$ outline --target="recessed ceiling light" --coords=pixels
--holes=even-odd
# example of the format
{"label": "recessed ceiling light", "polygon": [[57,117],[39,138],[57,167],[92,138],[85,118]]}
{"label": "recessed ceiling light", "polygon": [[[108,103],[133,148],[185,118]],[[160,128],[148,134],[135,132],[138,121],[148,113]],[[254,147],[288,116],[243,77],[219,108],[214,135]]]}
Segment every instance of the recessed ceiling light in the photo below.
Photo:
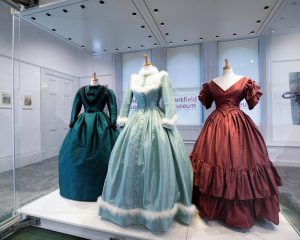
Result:
{"label": "recessed ceiling light", "polygon": [[184,42],[185,42],[189,41],[185,39]]}
{"label": "recessed ceiling light", "polygon": [[145,28],[144,24],[143,26],[142,24],[141,28]]}
{"label": "recessed ceiling light", "polygon": [[100,4],[104,4],[106,2],[102,1],[99,1]]}
{"label": "recessed ceiling light", "polygon": [[85,46],[83,45],[81,45],[81,48],[85,48]]}
{"label": "recessed ceiling light", "polygon": [[250,63],[254,63],[254,60],[250,60]]}
{"label": "recessed ceiling light", "polygon": [[258,25],[261,21],[262,20],[257,20],[256,22]]}
{"label": "recessed ceiling light", "polygon": [[120,49],[116,48],[115,51],[118,51]]}
{"label": "recessed ceiling light", "polygon": [[155,43],[152,45],[157,46],[157,44]]}
{"label": "recessed ceiling light", "polygon": [[137,15],[136,12],[133,12],[132,15],[135,16]]}
{"label": "recessed ceiling light", "polygon": [[36,18],[35,17],[31,17],[32,20],[36,20]]}
{"label": "recessed ceiling light", "polygon": [[158,9],[154,9],[154,12],[158,12]]}
{"label": "recessed ceiling light", "polygon": [[280,20],[284,20],[284,17],[283,16],[278,19]]}
{"label": "recessed ceiling light", "polygon": [[73,39],[69,37],[68,40],[71,41]]}
{"label": "recessed ceiling light", "polygon": [[276,29],[271,29],[272,34],[275,30]]}
{"label": "recessed ceiling light", "polygon": [[295,26],[292,26],[289,28],[294,29],[295,29]]}
{"label": "recessed ceiling light", "polygon": [[295,6],[296,4],[296,2],[291,3],[292,6]]}
{"label": "recessed ceiling light", "polygon": [[201,38],[200,36],[200,40],[203,40],[202,36]]}
{"label": "recessed ceiling light", "polygon": [[221,36],[217,35],[216,38],[219,38]]}
{"label": "recessed ceiling light", "polygon": [[56,32],[55,31],[57,30],[53,28],[52,31]]}
{"label": "recessed ceiling light", "polygon": [[162,22],[159,24],[162,26],[164,26],[164,23]]}
{"label": "recessed ceiling light", "polygon": [[93,51],[93,55],[94,54],[97,52]]}
{"label": "recessed ceiling light", "polygon": [[147,37],[151,38],[153,36],[150,35]]}
{"label": "recessed ceiling light", "polygon": [[131,49],[131,47],[128,47],[128,49]]}
{"label": "recessed ceiling light", "polygon": [[166,36],[170,35],[168,34],[170,33],[165,33]]}
{"label": "recessed ceiling light", "polygon": [[170,40],[169,44],[173,44],[172,40],[171,42]]}
{"label": "recessed ceiling light", "polygon": [[67,9],[63,9],[63,12],[66,13],[69,11]]}
{"label": "recessed ceiling light", "polygon": [[265,10],[269,8],[269,6],[265,6],[264,8]]}
{"label": "recessed ceiling light", "polygon": [[254,31],[252,31],[249,33],[253,35],[254,33]]}
{"label": "recessed ceiling light", "polygon": [[145,45],[140,45],[141,48],[145,47],[143,46]]}
{"label": "recessed ceiling light", "polygon": [[235,36],[238,34],[234,33],[232,34]]}
{"label": "recessed ceiling light", "polygon": [[106,48],[105,50],[104,48],[104,52],[107,52]]}
{"label": "recessed ceiling light", "polygon": [[51,16],[51,14],[50,13],[46,13],[47,16]]}
{"label": "recessed ceiling light", "polygon": [[85,5],[80,5],[80,6],[83,10],[85,7]]}

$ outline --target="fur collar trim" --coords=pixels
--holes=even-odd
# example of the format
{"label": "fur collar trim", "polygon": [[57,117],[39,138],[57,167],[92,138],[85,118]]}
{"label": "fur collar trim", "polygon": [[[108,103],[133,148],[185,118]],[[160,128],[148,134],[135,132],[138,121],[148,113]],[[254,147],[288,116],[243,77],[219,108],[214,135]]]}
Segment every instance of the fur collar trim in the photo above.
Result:
{"label": "fur collar trim", "polygon": [[138,74],[141,75],[151,75],[159,72],[157,68],[155,66],[149,65],[151,66],[143,66],[140,70]]}
{"label": "fur collar trim", "polygon": [[131,87],[130,85],[131,90],[135,92],[139,92],[146,93],[150,91],[150,90],[157,89],[161,86],[161,82],[162,78],[167,76],[168,74],[164,71],[160,71],[162,72],[157,72],[150,75],[133,74],[131,77]]}

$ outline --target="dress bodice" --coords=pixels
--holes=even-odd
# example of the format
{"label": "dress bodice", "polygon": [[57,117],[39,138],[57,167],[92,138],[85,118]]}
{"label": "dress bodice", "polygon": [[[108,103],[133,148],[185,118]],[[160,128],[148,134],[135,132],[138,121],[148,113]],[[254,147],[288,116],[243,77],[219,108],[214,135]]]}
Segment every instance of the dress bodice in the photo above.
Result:
{"label": "dress bodice", "polygon": [[100,85],[96,86],[92,86],[88,85],[83,87],[78,90],[76,94],[74,99],[70,122],[70,127],[73,127],[76,121],[81,110],[82,104],[84,107],[84,113],[95,113],[100,112],[102,113],[106,105],[108,109],[110,117],[111,124],[114,125],[116,124],[117,109],[115,96],[112,90]]}
{"label": "dress bodice", "polygon": [[94,86],[87,85],[89,86],[82,87],[80,91],[80,97],[81,97],[85,112],[94,112],[103,111],[105,106],[107,102],[108,89],[105,87],[100,85]]}
{"label": "dress bodice", "polygon": [[158,108],[160,99],[161,97],[161,90],[159,87],[158,89],[154,89],[149,91],[150,92],[135,92],[133,93],[137,104],[137,110],[143,109],[147,109]]}
{"label": "dress bodice", "polygon": [[217,109],[224,111],[234,109],[239,109],[239,105],[241,101],[245,98],[247,102],[249,109],[252,109],[258,102],[262,94],[260,90],[260,87],[256,85],[254,81],[245,77],[243,77],[230,87],[226,90],[224,90],[214,82],[212,81],[209,83],[204,84],[199,96],[199,100],[204,104],[206,108],[210,108],[213,101],[215,101]]}
{"label": "dress bodice", "polygon": [[[171,84],[168,77],[168,73],[164,71],[158,71],[156,67],[152,67],[150,71],[146,72],[141,71],[137,74],[133,74],[131,77],[130,86],[125,92],[123,99],[123,103],[120,111],[120,115],[118,119],[118,124],[123,127],[128,121],[128,114],[130,109],[130,105],[133,97],[134,97],[137,104],[137,110],[140,114],[149,110],[158,110],[164,112],[160,115],[165,117],[162,120],[164,126],[171,125],[175,124],[176,115],[175,102],[173,97]],[[163,103],[163,109],[159,108],[161,98]]]}

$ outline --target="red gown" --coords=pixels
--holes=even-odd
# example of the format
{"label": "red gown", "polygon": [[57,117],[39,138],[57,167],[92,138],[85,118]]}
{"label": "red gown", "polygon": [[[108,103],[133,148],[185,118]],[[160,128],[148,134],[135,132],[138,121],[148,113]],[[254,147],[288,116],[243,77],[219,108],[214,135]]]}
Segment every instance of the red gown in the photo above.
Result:
{"label": "red gown", "polygon": [[255,85],[254,81],[243,77],[228,89],[224,91],[217,84],[212,81],[203,85],[199,98],[206,108],[210,108],[214,100],[216,104],[216,109],[207,119],[190,156],[194,172],[194,187],[193,200],[198,208],[200,215],[209,220],[220,220],[232,227],[249,228],[253,226],[256,218],[264,218],[270,220],[275,224],[279,224],[279,209],[278,188],[281,184],[281,179],[269,158],[266,146],[262,136],[255,124],[246,113],[240,110],[239,103],[245,98],[250,109],[254,108],[262,94],[259,86]]}

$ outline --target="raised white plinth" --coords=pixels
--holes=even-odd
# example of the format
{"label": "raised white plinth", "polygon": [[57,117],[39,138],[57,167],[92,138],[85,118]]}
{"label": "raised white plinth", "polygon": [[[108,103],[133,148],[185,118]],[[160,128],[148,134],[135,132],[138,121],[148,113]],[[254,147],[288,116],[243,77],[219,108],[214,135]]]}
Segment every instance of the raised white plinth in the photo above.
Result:
{"label": "raised white plinth", "polygon": [[184,240],[209,240],[213,239],[228,240],[238,240],[243,239],[256,240],[260,239],[269,240],[281,240],[285,239],[292,240],[300,240],[300,237],[282,214],[280,214],[280,224],[275,226],[268,222],[263,221],[258,223],[248,231],[240,231],[228,228],[219,223],[214,221],[209,222],[203,221],[197,214],[194,218],[193,222],[189,227],[176,222],[174,222],[170,230],[165,233],[152,233],[142,226],[137,225],[129,227],[123,228],[110,222],[100,219],[98,215],[98,203],[83,202],[79,202],[65,199],[60,196],[58,190],[49,194],[24,206],[21,210],[22,214],[38,217],[42,220],[40,227],[56,231],[74,235],[89,239],[100,240],[119,239],[126,240],[131,239]]}

